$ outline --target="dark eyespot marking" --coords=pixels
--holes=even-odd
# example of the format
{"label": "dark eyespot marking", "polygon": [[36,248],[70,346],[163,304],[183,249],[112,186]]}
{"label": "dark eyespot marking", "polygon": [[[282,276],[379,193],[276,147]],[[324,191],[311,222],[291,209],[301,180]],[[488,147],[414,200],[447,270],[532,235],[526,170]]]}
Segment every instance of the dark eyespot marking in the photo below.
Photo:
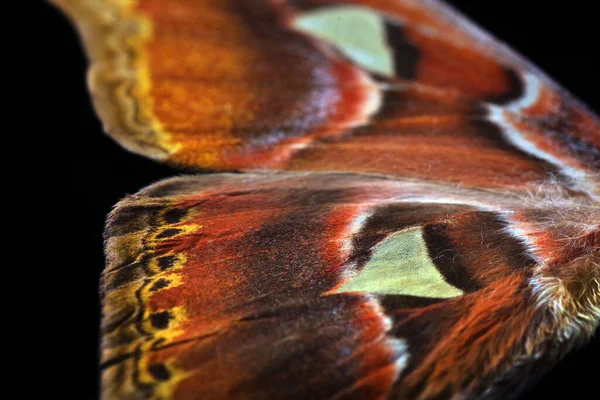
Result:
{"label": "dark eyespot marking", "polygon": [[177,259],[175,255],[168,255],[160,257],[157,260],[158,265],[161,270],[164,271],[172,267],[175,263]]}
{"label": "dark eyespot marking", "polygon": [[154,379],[162,381],[165,381],[169,379],[171,375],[165,365],[161,363],[156,363],[158,364],[153,364],[148,367],[148,371]]}
{"label": "dark eyespot marking", "polygon": [[171,237],[176,235],[180,233],[181,231],[180,229],[174,228],[170,228],[163,231],[156,236],[157,239],[162,239]]}
{"label": "dark eyespot marking", "polygon": [[183,218],[187,215],[187,211],[184,209],[180,209],[174,208],[166,211],[163,215],[165,222],[169,224],[173,224],[181,222]]}
{"label": "dark eyespot marking", "polygon": [[169,285],[169,281],[163,278],[161,278],[153,284],[149,290],[149,291],[153,292],[159,290],[168,286]]}
{"label": "dark eyespot marking", "polygon": [[154,328],[161,329],[165,329],[168,327],[171,316],[169,312],[167,311],[162,311],[150,315],[150,320],[151,324]]}

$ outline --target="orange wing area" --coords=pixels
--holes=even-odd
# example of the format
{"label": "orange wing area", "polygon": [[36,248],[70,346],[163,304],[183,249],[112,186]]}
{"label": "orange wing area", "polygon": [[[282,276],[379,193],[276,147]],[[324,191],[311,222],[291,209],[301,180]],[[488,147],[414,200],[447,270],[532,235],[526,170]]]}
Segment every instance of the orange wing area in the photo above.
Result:
{"label": "orange wing area", "polygon": [[[505,398],[552,365],[561,355],[592,334],[600,313],[597,258],[598,228],[585,237],[576,235],[580,221],[600,222],[600,214],[589,202],[562,208],[562,219],[555,221],[571,241],[547,228],[548,212],[554,212],[557,199],[532,199],[420,182],[338,174],[248,174],[175,178],[156,184],[120,202],[109,218],[106,233],[107,267],[103,274],[102,383],[104,398],[253,398],[437,398],[459,394],[467,398]],[[405,258],[411,262],[411,274],[403,276],[385,269],[388,261],[400,269]],[[410,279],[410,283],[389,289],[377,283],[382,279]],[[426,253],[410,253],[421,239]],[[419,293],[423,284],[431,289]]]}
{"label": "orange wing area", "polygon": [[[597,118],[536,69],[439,2],[408,0],[355,1],[323,0],[202,0],[53,0],[73,16],[83,36],[91,63],[90,82],[95,105],[108,133],[128,149],[182,167],[206,170],[288,170],[360,172],[452,183],[470,187],[532,191],[549,182],[598,198],[600,182],[600,125]],[[387,30],[387,47],[395,64],[394,76],[383,77],[360,66],[343,54],[339,45],[298,29],[295,22],[312,11],[357,6],[380,15]]]}

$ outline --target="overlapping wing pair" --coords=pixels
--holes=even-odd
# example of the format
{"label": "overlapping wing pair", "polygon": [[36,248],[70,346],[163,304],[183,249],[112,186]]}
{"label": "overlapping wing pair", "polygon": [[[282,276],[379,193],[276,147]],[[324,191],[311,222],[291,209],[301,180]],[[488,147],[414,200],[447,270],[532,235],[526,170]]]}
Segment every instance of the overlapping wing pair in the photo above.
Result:
{"label": "overlapping wing pair", "polygon": [[588,338],[600,321],[600,124],[598,118],[533,67],[438,1],[390,0],[218,0],[56,0],[77,22],[91,60],[90,83],[95,105],[108,133],[129,150],[185,168],[246,173],[191,176],[161,182],[119,203],[109,219],[106,234],[107,267],[103,275],[103,394],[109,398],[497,398],[517,392],[574,346]]}

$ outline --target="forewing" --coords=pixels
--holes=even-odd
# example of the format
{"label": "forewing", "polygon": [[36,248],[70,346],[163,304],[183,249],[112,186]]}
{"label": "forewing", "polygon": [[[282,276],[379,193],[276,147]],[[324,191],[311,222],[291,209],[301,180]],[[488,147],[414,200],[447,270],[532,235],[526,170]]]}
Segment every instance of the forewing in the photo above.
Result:
{"label": "forewing", "polygon": [[456,183],[472,187],[529,191],[549,182],[598,198],[600,159],[599,119],[531,65],[438,1],[264,0],[239,1],[137,0],[53,0],[73,16],[85,40],[91,63],[90,82],[95,104],[109,134],[130,150],[183,167],[214,170],[289,170],[362,172]]}

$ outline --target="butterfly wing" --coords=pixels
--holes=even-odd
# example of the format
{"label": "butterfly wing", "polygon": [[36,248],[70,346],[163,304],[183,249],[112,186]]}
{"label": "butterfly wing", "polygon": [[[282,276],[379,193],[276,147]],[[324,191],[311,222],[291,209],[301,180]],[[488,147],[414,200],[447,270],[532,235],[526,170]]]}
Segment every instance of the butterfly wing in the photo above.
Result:
{"label": "butterfly wing", "polygon": [[54,0],[74,17],[84,38],[91,62],[90,81],[95,104],[109,134],[129,150],[184,167],[213,170],[298,170],[363,172],[459,183],[467,186],[532,190],[551,175],[565,187],[598,195],[600,146],[598,119],[531,65],[438,1],[340,1],[324,0],[278,1],[257,0],[247,1],[157,1],[85,0]]}
{"label": "butterfly wing", "polygon": [[[430,398],[458,396],[462,398],[505,398],[539,375],[567,351],[590,336],[600,317],[597,249],[600,244],[598,228],[581,241],[576,255],[559,246],[564,237],[551,237],[536,199],[527,201],[518,196],[501,196],[485,191],[360,175],[315,174],[222,174],[168,179],[122,201],[111,214],[106,233],[108,265],[103,275],[103,391],[107,398],[332,398]],[[546,247],[556,246],[552,261],[533,246],[534,239],[544,239]],[[598,210],[587,209],[587,216],[598,222]]]}
{"label": "butterfly wing", "polygon": [[104,273],[103,392],[112,397],[374,397],[499,397],[514,392],[591,334],[600,319],[598,281],[600,132],[598,119],[540,72],[436,1],[191,1],[54,0],[74,17],[84,38],[91,62],[90,81],[96,107],[110,135],[130,150],[180,166],[214,170],[285,170],[311,173],[222,175],[180,178],[159,184],[121,202],[112,214],[107,230],[108,267]]}

